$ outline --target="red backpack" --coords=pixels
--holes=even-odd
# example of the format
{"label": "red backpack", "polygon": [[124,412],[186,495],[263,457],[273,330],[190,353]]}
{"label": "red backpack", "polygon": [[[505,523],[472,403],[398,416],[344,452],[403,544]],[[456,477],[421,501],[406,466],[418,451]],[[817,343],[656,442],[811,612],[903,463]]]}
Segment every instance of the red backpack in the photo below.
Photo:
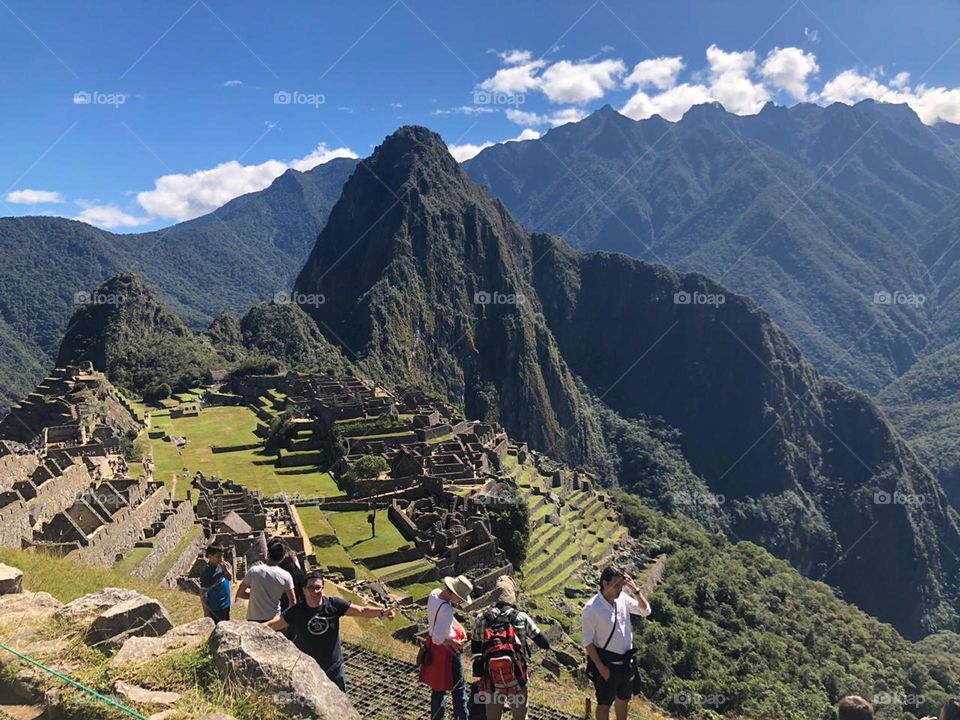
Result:
{"label": "red backpack", "polygon": [[515,609],[502,614],[494,610],[485,613],[486,625],[482,646],[484,677],[495,692],[506,695],[518,693],[526,686],[527,676],[522,648],[512,621],[515,615]]}

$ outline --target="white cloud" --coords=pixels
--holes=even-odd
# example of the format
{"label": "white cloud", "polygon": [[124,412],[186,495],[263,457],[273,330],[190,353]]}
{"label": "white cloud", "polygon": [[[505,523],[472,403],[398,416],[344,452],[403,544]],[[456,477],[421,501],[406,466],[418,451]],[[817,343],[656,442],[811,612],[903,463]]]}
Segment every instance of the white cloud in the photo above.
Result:
{"label": "white cloud", "polygon": [[605,93],[617,86],[617,79],[626,72],[625,64],[620,60],[609,59],[595,62],[581,62],[577,63],[563,60],[553,64],[544,70],[540,78],[540,88],[552,103],[583,103],[603,97]]}
{"label": "white cloud", "polygon": [[529,63],[532,58],[532,52],[528,50],[522,50],[519,49],[496,53],[505,65],[515,65]]}
{"label": "white cloud", "polygon": [[5,200],[10,203],[19,204],[34,204],[63,203],[64,199],[60,192],[30,189],[24,189],[10,192],[6,195]]}
{"label": "white cloud", "polygon": [[105,229],[109,229],[141,226],[150,222],[151,218],[134,216],[111,204],[101,205],[77,199],[77,205],[83,209],[74,219]]}
{"label": "white cloud", "polygon": [[432,115],[446,115],[461,114],[469,116],[491,113],[495,112],[494,108],[484,106],[470,105],[461,105],[461,106],[448,109],[438,109],[431,112]]}
{"label": "white cloud", "polygon": [[137,193],[137,201],[152,216],[180,221],[191,219],[212,211],[239,195],[264,189],[277,177],[289,168],[304,171],[338,157],[358,157],[353,151],[347,148],[328,149],[325,144],[320,144],[314,151],[302,158],[290,161],[269,160],[256,165],[244,165],[236,161],[225,162],[211,169],[201,170],[188,174],[174,174],[162,176],[156,180],[154,189]]}
{"label": "white cloud", "polygon": [[661,93],[651,96],[642,91],[638,91],[619,111],[623,114],[636,120],[648,118],[656,114],[668,120],[673,121],[679,120],[688,109],[695,105],[709,102],[714,99],[707,87],[699,84],[688,84],[684,83]]}
{"label": "white cloud", "polygon": [[705,53],[711,70],[710,94],[730,112],[741,115],[758,113],[770,96],[763,83],[754,83],[747,74],[756,65],[756,53],[752,51],[740,52],[727,52],[712,44]]}
{"label": "white cloud", "polygon": [[631,87],[636,86],[640,88],[651,86],[662,90],[666,90],[675,86],[678,74],[683,69],[684,65],[681,57],[661,57],[653,59],[644,60],[636,65],[633,70],[624,80],[624,87]]}
{"label": "white cloud", "polygon": [[[478,145],[474,144],[448,145],[448,150],[453,157],[459,162],[463,162],[474,157],[481,151],[498,143],[488,141]],[[534,140],[540,138],[540,133],[532,129],[526,128],[516,137],[501,141],[504,142]]]}
{"label": "white cloud", "polygon": [[547,125],[554,127],[571,122],[576,122],[584,118],[587,114],[582,110],[575,107],[570,107],[546,114],[542,114],[514,109],[508,109],[505,113],[507,118],[518,125],[531,126],[538,126]]}
{"label": "white cloud", "polygon": [[547,64],[542,60],[537,60],[514,65],[498,70],[493,77],[486,79],[480,84],[480,88],[489,92],[496,92],[512,94],[525,92],[537,88],[540,81],[535,74]]}
{"label": "white cloud", "polygon": [[229,87],[242,86],[244,83],[240,80],[232,79],[224,82],[223,85],[225,87]]}
{"label": "white cloud", "polygon": [[474,157],[483,150],[494,145],[490,140],[479,145],[475,144],[448,145],[448,149],[451,155],[459,162],[463,162]]}
{"label": "white cloud", "polygon": [[793,98],[799,101],[804,101],[808,99],[808,77],[820,70],[814,55],[795,47],[786,48],[775,48],[768,54],[761,67],[761,75],[774,87],[785,91]]}
{"label": "white cloud", "polygon": [[816,43],[818,40],[818,29],[812,28],[804,27],[804,35],[807,40],[811,43]]}
{"label": "white cloud", "polygon": [[897,74],[888,85],[874,77],[861,74],[855,70],[845,70],[825,84],[823,90],[817,99],[822,102],[840,102],[846,104],[853,104],[868,98],[887,103],[907,103],[924,123],[930,125],[942,121],[960,123],[960,88],[930,87],[920,84],[914,87],[909,86],[909,76],[906,72]]}

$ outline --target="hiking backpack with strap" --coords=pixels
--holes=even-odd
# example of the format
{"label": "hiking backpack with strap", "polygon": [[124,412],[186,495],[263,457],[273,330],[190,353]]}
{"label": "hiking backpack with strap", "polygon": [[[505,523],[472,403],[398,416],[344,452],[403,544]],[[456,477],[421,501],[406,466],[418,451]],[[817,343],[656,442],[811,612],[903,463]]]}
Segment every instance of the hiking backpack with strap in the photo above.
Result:
{"label": "hiking backpack with strap", "polygon": [[516,611],[512,610],[505,613],[492,610],[484,614],[486,623],[481,650],[485,677],[496,692],[503,694],[513,694],[518,692],[526,685],[527,677],[521,644],[514,625]]}

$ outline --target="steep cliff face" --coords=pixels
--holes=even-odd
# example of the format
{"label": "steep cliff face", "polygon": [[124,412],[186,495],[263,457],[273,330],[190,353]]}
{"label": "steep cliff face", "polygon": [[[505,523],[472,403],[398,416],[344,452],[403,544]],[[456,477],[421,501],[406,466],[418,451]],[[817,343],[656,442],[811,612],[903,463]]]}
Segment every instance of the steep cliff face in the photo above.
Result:
{"label": "steep cliff face", "polygon": [[499,419],[509,432],[570,460],[587,461],[599,453],[595,425],[542,317],[537,299],[520,270],[529,257],[528,237],[500,204],[469,181],[438,136],[423,128],[408,127],[388,138],[350,179],[296,284],[295,297],[330,339],[338,342],[346,355],[374,375],[431,388],[464,405],[467,415]]}
{"label": "steep cliff face", "polygon": [[723,496],[733,536],[758,541],[809,575],[834,584],[850,600],[914,637],[954,615],[958,559],[948,548],[960,548],[960,529],[939,485],[868,398],[836,382],[822,380],[785,335],[756,304],[699,275],[679,275],[667,269],[607,253],[578,254],[548,236],[534,236],[539,261],[532,276],[549,325],[570,368],[612,408],[628,418],[640,414],[659,416],[681,432],[681,451],[714,493]]}
{"label": "steep cliff face", "polygon": [[317,321],[322,332],[371,375],[423,385],[464,404],[468,415],[498,418],[513,435],[567,459],[632,473],[628,484],[662,506],[696,514],[698,482],[732,536],[762,543],[814,578],[823,578],[871,612],[912,636],[955,622],[957,559],[942,547],[960,548],[960,532],[935,480],[926,472],[868,399],[835,383],[823,381],[793,343],[758,305],[697,274],[680,275],[666,268],[608,253],[579,254],[551,236],[526,233],[502,207],[467,178],[436,136],[423,128],[402,128],[355,171],[296,284],[296,298]]}

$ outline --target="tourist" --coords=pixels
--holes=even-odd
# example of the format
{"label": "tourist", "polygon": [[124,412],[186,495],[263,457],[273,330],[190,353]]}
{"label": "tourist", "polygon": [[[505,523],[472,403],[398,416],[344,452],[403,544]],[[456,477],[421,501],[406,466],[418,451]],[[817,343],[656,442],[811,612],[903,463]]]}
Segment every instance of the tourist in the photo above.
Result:
{"label": "tourist", "polygon": [[273,544],[268,547],[266,563],[259,563],[248,569],[236,593],[236,600],[248,599],[247,620],[261,623],[273,619],[281,612],[280,603],[281,599],[285,594],[290,605],[296,604],[293,580],[290,574],[278,565],[288,555],[282,544]]}
{"label": "tourist", "polygon": [[215,623],[229,620],[231,603],[230,583],[232,579],[232,570],[230,564],[224,560],[225,548],[219,545],[211,544],[206,548],[205,555],[207,563],[200,575],[199,581],[201,590],[200,597],[204,615],[213,619]]}
{"label": "tourist", "polygon": [[[282,538],[273,538],[268,545],[281,545],[285,554],[284,558],[280,561],[279,566],[290,574],[293,580],[296,597],[296,602],[291,604],[296,604],[304,600],[303,585],[305,575],[301,567],[296,551],[288,547]],[[280,609],[281,613],[291,606],[289,599],[285,593],[281,598],[280,603]]]}
{"label": "tourist", "polygon": [[[651,607],[632,578],[622,570],[609,566],[601,572],[599,591],[582,609],[582,642],[588,657],[588,672],[594,684],[597,705],[596,720],[608,720],[611,705],[614,705],[617,720],[627,720],[629,701],[633,694],[635,666],[631,615],[650,616]],[[625,592],[624,588],[629,589],[636,597]]]}
{"label": "tourist", "polygon": [[346,682],[339,627],[340,618],[344,616],[370,618],[378,618],[392,620],[395,616],[395,610],[385,607],[355,605],[344,599],[325,595],[323,591],[325,583],[323,573],[313,570],[305,575],[304,586],[305,601],[291,607],[265,624],[273,630],[283,631],[290,627],[294,629],[294,643],[300,650],[314,659],[326,674],[341,690],[345,692]]}
{"label": "tourist", "polygon": [[511,710],[513,720],[526,720],[528,703],[526,674],[529,663],[528,638],[542,649],[549,649],[549,641],[529,615],[517,609],[517,594],[515,582],[507,575],[498,578],[490,597],[493,607],[479,613],[473,627],[471,642],[471,652],[474,658],[474,676],[481,681],[479,696],[485,707],[486,720],[501,720],[505,708]]}
{"label": "tourist", "polygon": [[429,661],[420,668],[420,680],[431,688],[431,720],[441,720],[446,716],[447,692],[451,692],[455,720],[468,720],[468,694],[465,679],[463,656],[466,643],[466,631],[454,616],[454,608],[469,602],[474,585],[463,575],[456,577],[444,577],[444,589],[433,589],[427,600],[428,638],[426,642],[429,649]]}
{"label": "tourist", "polygon": [[873,720],[874,716],[874,708],[870,703],[860,696],[847,696],[840,700],[838,710],[838,720]]}
{"label": "tourist", "polygon": [[939,717],[935,716],[928,716],[922,720],[960,720],[960,699],[955,698],[946,702],[942,708]]}

